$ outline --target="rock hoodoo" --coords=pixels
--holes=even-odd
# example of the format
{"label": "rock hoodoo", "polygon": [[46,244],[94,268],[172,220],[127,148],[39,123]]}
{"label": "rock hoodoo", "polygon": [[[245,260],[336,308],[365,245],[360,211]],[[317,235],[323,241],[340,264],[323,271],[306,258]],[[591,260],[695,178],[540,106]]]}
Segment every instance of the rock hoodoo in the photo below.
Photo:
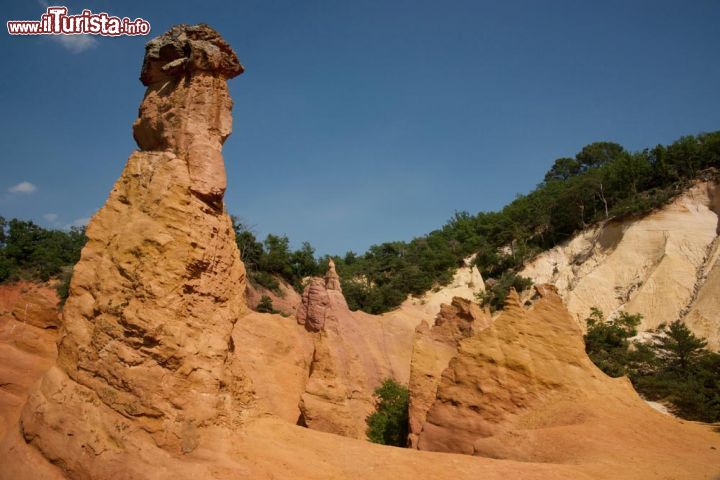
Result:
{"label": "rock hoodoo", "polygon": [[325,276],[325,287],[329,290],[334,290],[342,292],[342,290],[339,276],[336,271],[335,264],[331,257],[328,260],[328,269]]}
{"label": "rock hoodoo", "polygon": [[133,133],[138,146],[144,151],[171,151],[187,163],[191,191],[217,209],[222,209],[222,200],[227,184],[224,164],[221,151],[222,145],[231,132],[232,119],[231,114],[232,102],[227,87],[227,80],[243,73],[243,68],[234,52],[216,31],[204,25],[189,26],[181,25],[172,28],[166,33],[152,40],[147,44],[140,79],[148,88],[141,104],[139,117],[133,125]]}
{"label": "rock hoodoo", "polygon": [[317,277],[311,278],[302,295],[302,303],[298,306],[297,315],[298,322],[306,327],[310,331],[315,332],[324,330],[327,318],[337,319],[338,315],[350,314],[349,310],[340,285],[339,277],[335,270],[334,262],[330,259],[328,263],[328,270],[324,279]]}
{"label": "rock hoodoo", "polygon": [[[94,477],[96,465],[116,461],[121,452],[150,437],[155,445],[174,455],[191,452],[202,443],[205,429],[238,425],[250,400],[248,381],[233,358],[232,326],[244,311],[243,297],[245,277],[229,216],[222,210],[225,178],[221,147],[231,130],[231,102],[225,82],[243,71],[237,58],[218,33],[205,25],[191,26],[181,25],[147,44],[141,79],[148,87],[134,131],[140,150],[132,154],[106,202],[87,226],[88,241],[74,270],[69,296],[64,309],[57,365],[44,376],[40,388],[32,394],[21,419],[25,438],[71,476]],[[87,452],[93,452],[93,461],[87,461]]]}

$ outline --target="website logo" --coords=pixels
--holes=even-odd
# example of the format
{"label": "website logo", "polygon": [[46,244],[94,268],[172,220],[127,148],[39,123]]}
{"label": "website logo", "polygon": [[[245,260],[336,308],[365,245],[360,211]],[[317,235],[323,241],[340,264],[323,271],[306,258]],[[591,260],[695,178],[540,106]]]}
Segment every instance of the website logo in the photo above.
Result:
{"label": "website logo", "polygon": [[93,13],[88,9],[84,9],[79,15],[68,15],[68,8],[63,6],[50,6],[38,21],[24,20],[7,21],[7,27],[9,35],[77,35],[128,36],[149,35],[151,28],[150,23],[142,18],[130,19],[126,17],[122,18],[110,15],[104,12],[98,13]]}

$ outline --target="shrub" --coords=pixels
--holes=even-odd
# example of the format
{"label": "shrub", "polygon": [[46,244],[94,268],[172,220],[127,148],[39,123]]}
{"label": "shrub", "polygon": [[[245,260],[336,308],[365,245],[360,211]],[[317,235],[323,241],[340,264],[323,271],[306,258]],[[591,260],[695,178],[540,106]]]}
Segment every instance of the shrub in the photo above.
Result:
{"label": "shrub", "polygon": [[63,306],[69,295],[69,289],[73,271],[72,267],[65,267],[60,275],[59,282],[55,288],[57,293],[60,300],[60,305]]}
{"label": "shrub", "polygon": [[686,419],[709,422],[720,422],[720,355],[706,350],[707,341],[696,336],[679,320],[660,326],[649,343],[630,342],[630,338],[636,335],[641,316],[624,313],[614,320],[606,321],[600,309],[594,308],[587,322],[588,330],[585,336],[586,351],[593,362],[608,375],[614,377],[628,375],[637,391],[647,399],[668,402],[674,414]]}
{"label": "shrub", "polygon": [[[617,318],[605,321],[603,312],[593,306],[590,316],[586,318],[587,332],[584,337],[586,352],[593,362],[610,377],[618,377],[627,374],[627,366],[633,354],[629,350],[629,339],[637,334],[637,326],[641,323],[642,316],[638,314],[634,315],[622,311]],[[648,353],[643,349],[642,354]]]}
{"label": "shrub", "polygon": [[263,287],[279,295],[282,293],[280,289],[280,285],[278,279],[271,274],[263,271],[249,271],[248,274],[248,278],[254,285]]}
{"label": "shrub", "polygon": [[278,312],[274,309],[272,299],[266,295],[262,295],[261,299],[256,308],[256,311],[262,313],[276,313]]}
{"label": "shrub", "polygon": [[366,418],[367,430],[367,438],[372,442],[387,445],[405,447],[407,442],[408,426],[409,391],[406,387],[391,379],[387,379],[374,392],[376,403],[376,411]]}
{"label": "shrub", "polygon": [[492,312],[503,308],[508,294],[513,287],[519,293],[529,288],[533,283],[531,279],[523,277],[513,272],[509,271],[502,274],[499,280],[492,282],[487,282],[488,286],[485,292],[481,292],[477,294],[477,298],[482,307],[489,306]]}

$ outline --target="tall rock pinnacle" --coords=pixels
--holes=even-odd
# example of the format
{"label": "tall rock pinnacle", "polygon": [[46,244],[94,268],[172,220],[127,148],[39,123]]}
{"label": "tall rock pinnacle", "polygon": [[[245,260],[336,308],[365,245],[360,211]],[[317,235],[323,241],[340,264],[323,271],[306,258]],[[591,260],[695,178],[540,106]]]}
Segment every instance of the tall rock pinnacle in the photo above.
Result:
{"label": "tall rock pinnacle", "polygon": [[[119,448],[137,448],[150,437],[155,445],[173,454],[189,453],[200,445],[208,428],[236,426],[251,400],[251,389],[239,365],[233,362],[231,332],[235,322],[245,309],[243,301],[245,273],[236,244],[230,218],[223,210],[222,200],[226,185],[221,146],[231,131],[231,104],[226,81],[243,71],[230,46],[211,27],[180,25],[147,44],[141,79],[148,87],[133,131],[141,150],[132,154],[106,202],[87,226],[88,241],[75,268],[63,316],[58,362],[43,379],[41,387],[31,395],[22,419],[25,438],[69,472],[76,474],[82,468],[86,478],[106,477],[91,468],[99,463],[112,462]],[[82,460],[89,450],[96,453],[94,464]]]}
{"label": "tall rock pinnacle", "polygon": [[226,175],[221,151],[222,145],[231,132],[232,119],[231,115],[232,101],[229,95],[226,81],[242,73],[243,68],[234,52],[216,31],[205,25],[188,26],[180,25],[172,28],[166,33],[152,40],[147,44],[140,79],[148,88],[140,107],[139,117],[133,125],[133,133],[138,146],[144,151],[172,151],[187,162],[192,191],[211,205],[222,209],[222,198],[226,188]]}
{"label": "tall rock pinnacle", "polygon": [[335,264],[331,257],[328,260],[328,269],[325,276],[325,285],[328,290],[336,290],[342,292],[342,290],[339,276],[336,271]]}

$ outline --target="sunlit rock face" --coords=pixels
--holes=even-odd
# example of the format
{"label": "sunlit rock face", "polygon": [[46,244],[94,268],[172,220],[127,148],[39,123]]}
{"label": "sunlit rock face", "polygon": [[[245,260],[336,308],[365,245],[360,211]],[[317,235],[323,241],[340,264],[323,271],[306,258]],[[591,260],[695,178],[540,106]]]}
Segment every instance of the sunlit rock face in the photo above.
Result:
{"label": "sunlit rock face", "polygon": [[[21,420],[25,437],[47,457],[58,461],[69,474],[92,476],[93,466],[112,460],[118,451],[151,439],[155,446],[174,454],[190,453],[201,445],[207,428],[238,426],[251,400],[251,386],[232,355],[231,331],[244,308],[245,271],[239,255],[230,218],[223,210],[223,195],[226,185],[221,146],[231,130],[231,102],[225,82],[243,71],[234,53],[216,32],[205,25],[192,26],[180,25],[148,43],[141,78],[148,88],[133,130],[141,150],[132,154],[106,202],[87,226],[88,241],[75,268],[63,316],[57,365],[43,378],[40,388],[33,392]],[[95,456],[93,463],[84,458],[90,450]]]}
{"label": "sunlit rock face", "polygon": [[541,254],[528,264],[520,274],[533,279],[535,283],[550,283],[555,285],[570,311],[582,327],[592,307],[600,308],[608,317],[622,310],[643,315],[640,331],[649,330],[678,319],[683,320],[694,333],[708,339],[709,348],[720,349],[720,297],[717,293],[720,275],[718,226],[720,209],[720,181],[711,177],[697,182],[667,205],[644,216],[611,221],[581,232],[569,241]]}
{"label": "sunlit rock face", "polygon": [[187,163],[190,190],[215,208],[222,209],[222,200],[227,184],[224,164],[221,151],[222,145],[231,132],[232,122],[231,110],[232,103],[227,86],[227,81],[243,72],[243,68],[229,45],[212,29],[204,25],[189,26],[181,25],[172,28],[166,33],[150,41],[147,45],[140,79],[148,88],[140,106],[139,117],[133,125],[133,133],[138,146],[144,151],[170,151]]}

